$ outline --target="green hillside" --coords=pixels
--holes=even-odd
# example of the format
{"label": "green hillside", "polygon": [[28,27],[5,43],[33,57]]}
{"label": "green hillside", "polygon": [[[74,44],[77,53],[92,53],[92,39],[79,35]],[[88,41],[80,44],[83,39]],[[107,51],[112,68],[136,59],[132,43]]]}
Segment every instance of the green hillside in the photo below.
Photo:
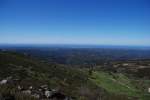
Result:
{"label": "green hillside", "polygon": [[[106,73],[101,71],[97,71],[93,73],[91,80],[96,83],[99,87],[102,87],[110,93],[113,94],[121,94],[126,95],[130,97],[140,98],[138,99],[143,100],[149,100],[150,98],[150,94],[148,94],[148,91],[144,91],[144,88],[137,88],[141,86],[140,85],[135,83],[135,80],[131,79],[130,79],[124,75],[122,74]],[[143,81],[143,85],[150,84],[150,81],[145,80],[141,80]],[[142,81],[140,80],[138,81],[136,82],[138,82]]]}
{"label": "green hillside", "polygon": [[[140,88],[139,84],[137,84],[136,80],[130,79],[124,75],[122,74],[117,74],[99,71],[94,71],[91,76],[86,69],[73,68],[70,66],[63,65],[59,64],[48,64],[24,55],[12,52],[0,52],[0,80],[7,79],[5,78],[12,77],[12,79],[15,79],[20,80],[19,83],[14,85],[15,84],[0,85],[0,97],[7,94],[15,97],[15,100],[34,100],[35,98],[21,94],[16,88],[18,84],[22,86],[27,87],[32,86],[35,90],[39,88],[40,86],[44,85],[48,85],[48,88],[53,89],[59,89],[60,92],[67,96],[72,98],[74,100],[139,100],[149,100],[150,97],[143,88]],[[149,80],[145,80],[143,84],[146,86],[148,86],[150,82]]]}
{"label": "green hillside", "polygon": [[[28,86],[31,85],[37,88],[42,85],[46,84],[52,89],[58,89],[66,95],[74,98],[77,99],[81,98],[82,99],[89,100],[98,98],[103,92],[101,88],[99,88],[88,79],[88,75],[86,73],[79,69],[75,69],[70,67],[67,67],[63,65],[56,64],[50,65],[28,57],[19,54],[7,52],[1,52],[0,55],[0,78],[1,80],[11,76],[12,77],[15,79],[21,79],[20,84],[24,86]],[[86,93],[82,93],[85,89],[86,91]]]}

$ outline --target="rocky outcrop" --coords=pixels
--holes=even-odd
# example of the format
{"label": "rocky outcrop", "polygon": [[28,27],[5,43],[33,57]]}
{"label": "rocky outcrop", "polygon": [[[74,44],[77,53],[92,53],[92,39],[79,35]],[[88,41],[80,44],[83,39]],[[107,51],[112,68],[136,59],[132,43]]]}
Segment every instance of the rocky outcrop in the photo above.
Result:
{"label": "rocky outcrop", "polygon": [[[15,88],[16,92],[18,92],[22,94],[30,96],[38,100],[73,100],[71,97],[67,96],[63,93],[61,92],[57,89],[50,89],[47,84],[44,84],[39,87],[36,87],[32,86],[32,85],[27,87],[27,88],[24,86],[18,83],[17,82],[17,86],[15,83]],[[0,83],[1,86],[4,85],[2,86],[7,85],[13,85],[14,87],[14,84],[16,81],[15,82],[13,78],[7,78],[0,81]],[[4,95],[0,94],[0,100],[15,100],[15,96],[11,95],[12,94],[6,95]],[[18,78],[17,80],[19,80]]]}

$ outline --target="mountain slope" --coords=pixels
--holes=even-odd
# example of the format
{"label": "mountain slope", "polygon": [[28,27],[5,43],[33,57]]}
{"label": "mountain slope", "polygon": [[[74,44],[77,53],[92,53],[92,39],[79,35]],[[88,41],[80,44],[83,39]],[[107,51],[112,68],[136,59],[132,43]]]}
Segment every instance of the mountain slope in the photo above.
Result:
{"label": "mountain slope", "polygon": [[1,80],[7,78],[7,77],[11,77],[14,79],[19,79],[20,81],[20,83],[19,84],[25,87],[32,85],[35,88],[37,88],[41,86],[42,85],[47,84],[50,89],[58,89],[64,94],[68,96],[72,97],[76,99],[79,98],[83,98],[86,100],[88,100],[95,99],[95,100],[101,96],[103,92],[101,88],[99,88],[88,79],[88,75],[84,72],[78,69],[77,69],[66,67],[63,65],[56,64],[50,65],[39,61],[23,55],[10,52],[0,52],[0,78]]}
{"label": "mountain slope", "polygon": [[[149,100],[149,95],[145,94],[140,95],[140,97],[138,95],[144,91],[142,89],[138,89],[134,86],[140,86],[132,83],[133,81],[129,79],[125,76],[121,74],[110,74],[107,72],[94,71],[90,76],[87,69],[83,69],[73,68],[72,67],[68,65],[54,64],[49,64],[30,57],[26,55],[18,54],[20,53],[8,52],[0,52],[0,80],[2,80],[7,79],[11,77],[11,79],[19,80],[19,83],[15,84],[11,84],[3,86],[0,85],[0,97],[1,99],[1,95],[5,95],[7,94],[11,95],[15,95],[15,98],[20,98],[14,100],[33,100],[36,99],[28,96],[27,99],[22,99],[26,97],[27,96],[22,95],[22,94],[18,96],[18,90],[16,90],[17,86],[23,86],[24,88],[32,86],[36,92],[41,86],[46,85],[47,85],[49,89],[54,90],[60,90],[58,91],[68,97],[70,97],[74,100],[137,100],[137,98],[141,98],[140,100]],[[146,84],[150,84],[148,80]]]}

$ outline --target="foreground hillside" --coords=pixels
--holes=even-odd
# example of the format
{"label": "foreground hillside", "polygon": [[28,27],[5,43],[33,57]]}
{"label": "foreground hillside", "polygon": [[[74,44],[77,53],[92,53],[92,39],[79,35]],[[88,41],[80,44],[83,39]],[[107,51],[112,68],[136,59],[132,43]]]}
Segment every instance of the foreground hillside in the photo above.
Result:
{"label": "foreground hillside", "polygon": [[[59,64],[50,64],[44,63],[40,61],[26,56],[21,54],[19,54],[12,52],[0,52],[0,81],[1,79],[0,86],[0,100],[35,100],[41,99],[52,100],[149,100],[150,98],[149,94],[135,82],[135,80],[132,80],[125,76],[121,74],[109,74],[108,72],[104,72],[95,70],[94,69],[90,75],[89,73],[89,69],[77,69],[63,65]],[[149,86],[149,80],[142,80],[144,85]]]}
{"label": "foreground hillside", "polygon": [[[88,79],[88,75],[82,71],[77,69],[69,68],[66,67],[62,65],[56,65],[58,64],[52,65],[50,65],[42,63],[36,60],[31,59],[23,55],[18,54],[14,53],[2,52],[0,54],[0,79],[2,80],[7,79],[7,80],[11,77],[10,81],[11,80],[18,80],[20,81],[16,84],[18,85],[10,84],[8,84],[12,86],[9,86],[6,88],[11,87],[11,89],[0,89],[1,95],[5,94],[5,91],[7,94],[12,92],[9,92],[12,90],[18,91],[16,89],[16,87],[20,86],[25,88],[27,91],[27,88],[31,86],[36,90],[33,91],[35,91],[40,87],[45,85],[49,85],[45,88],[47,88],[59,91],[62,94],[70,98],[75,99],[93,100],[99,98],[105,92],[100,88],[99,88],[95,85]],[[1,86],[1,88],[7,87],[5,86]],[[11,90],[9,91],[6,90]]]}

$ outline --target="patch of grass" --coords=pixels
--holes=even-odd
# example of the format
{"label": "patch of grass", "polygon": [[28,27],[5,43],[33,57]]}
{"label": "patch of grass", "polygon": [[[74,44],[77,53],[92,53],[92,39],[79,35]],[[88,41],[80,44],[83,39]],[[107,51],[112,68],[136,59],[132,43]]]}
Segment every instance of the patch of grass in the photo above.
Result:
{"label": "patch of grass", "polygon": [[[146,93],[148,92],[144,90],[145,89],[141,87],[150,85],[150,80],[143,80],[142,81],[143,86],[141,85],[139,83],[140,80],[137,82],[134,81],[136,80],[130,79],[124,75],[123,74],[119,74],[109,73],[99,71],[95,71],[90,79],[91,80],[100,87],[102,87],[107,91],[112,94],[116,94],[119,95],[117,94],[123,95],[123,94],[128,96],[131,97],[135,97],[133,98],[137,97],[140,100],[150,100],[150,94]],[[138,88],[139,87],[141,88]]]}
{"label": "patch of grass", "polygon": [[103,72],[100,72],[96,71],[95,73],[94,71],[92,78],[90,79],[98,85],[98,86],[102,87],[108,91],[108,92],[112,93],[121,94],[125,94],[129,96],[137,96],[139,92],[142,92],[138,90],[137,90],[134,85],[131,84],[129,79],[125,76],[122,74],[111,74]]}

